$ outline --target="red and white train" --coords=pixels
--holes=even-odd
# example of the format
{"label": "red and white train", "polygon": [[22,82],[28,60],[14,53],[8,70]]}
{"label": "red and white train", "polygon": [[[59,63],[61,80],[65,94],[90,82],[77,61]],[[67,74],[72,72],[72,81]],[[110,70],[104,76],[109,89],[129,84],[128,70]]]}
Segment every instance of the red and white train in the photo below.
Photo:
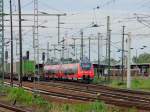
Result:
{"label": "red and white train", "polygon": [[43,76],[47,79],[64,79],[75,80],[79,80],[90,81],[94,79],[94,68],[92,64],[93,63],[91,63],[87,61],[83,61],[79,63],[70,64],[66,64],[54,65],[45,65],[44,68],[44,73],[45,71],[44,75],[46,76]]}

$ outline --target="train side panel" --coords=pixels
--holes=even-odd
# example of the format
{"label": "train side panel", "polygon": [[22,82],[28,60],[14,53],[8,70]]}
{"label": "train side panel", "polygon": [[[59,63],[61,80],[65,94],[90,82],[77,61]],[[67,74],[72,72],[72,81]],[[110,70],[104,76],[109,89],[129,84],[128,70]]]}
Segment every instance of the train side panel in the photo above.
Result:
{"label": "train side panel", "polygon": [[44,67],[45,75],[44,76],[46,79],[57,78],[61,77],[60,70],[60,65],[45,65]]}
{"label": "train side panel", "polygon": [[27,77],[33,77],[34,75],[35,68],[34,61],[24,61],[23,66],[24,71],[23,69],[24,73],[24,75]]}
{"label": "train side panel", "polygon": [[93,80],[94,76],[94,69],[92,65],[91,64],[88,68],[87,64],[86,66],[83,70],[83,66],[82,68],[79,63],[75,63],[77,64],[71,64],[55,65],[48,65],[44,66],[45,76],[46,79],[56,78],[61,79],[77,80]]}
{"label": "train side panel", "polygon": [[79,65],[78,67],[79,64],[64,64],[66,65],[61,65],[61,70],[62,78],[67,79],[73,80],[77,80],[78,74],[79,73],[78,70]]}
{"label": "train side panel", "polygon": [[[25,60],[24,62],[23,60],[22,70],[23,68],[23,79],[28,80],[29,77],[30,79],[34,77],[35,65],[34,61]],[[20,72],[20,62],[17,62],[13,64],[13,75],[14,79],[18,79]],[[7,63],[5,69],[5,75],[8,79],[10,76],[11,71],[11,67],[10,63]]]}

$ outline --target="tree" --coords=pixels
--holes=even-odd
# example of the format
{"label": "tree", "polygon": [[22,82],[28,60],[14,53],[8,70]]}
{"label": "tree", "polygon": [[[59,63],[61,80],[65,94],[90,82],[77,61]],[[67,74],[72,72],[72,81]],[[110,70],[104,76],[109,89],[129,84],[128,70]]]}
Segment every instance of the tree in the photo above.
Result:
{"label": "tree", "polygon": [[140,64],[141,63],[150,63],[150,54],[148,53],[142,53],[144,54],[140,54],[137,58],[135,55],[132,59],[133,62],[136,63]]}

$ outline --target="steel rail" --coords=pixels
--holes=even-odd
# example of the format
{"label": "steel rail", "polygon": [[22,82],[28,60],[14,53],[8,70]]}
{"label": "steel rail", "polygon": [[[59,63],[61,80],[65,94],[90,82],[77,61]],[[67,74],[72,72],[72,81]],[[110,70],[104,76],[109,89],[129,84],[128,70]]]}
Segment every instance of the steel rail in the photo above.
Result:
{"label": "steel rail", "polygon": [[33,111],[26,110],[22,108],[12,105],[8,105],[4,103],[0,102],[0,107],[10,110],[16,112],[31,112]]}

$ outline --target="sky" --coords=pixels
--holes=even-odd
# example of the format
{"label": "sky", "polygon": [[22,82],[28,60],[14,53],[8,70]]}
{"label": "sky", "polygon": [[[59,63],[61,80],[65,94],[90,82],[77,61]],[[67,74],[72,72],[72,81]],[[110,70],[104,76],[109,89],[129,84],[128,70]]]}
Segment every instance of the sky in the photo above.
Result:
{"label": "sky", "polygon": [[[84,33],[84,38],[92,37],[93,38],[97,37],[98,32],[102,34],[103,38],[101,44],[101,58],[103,59],[105,56],[105,43],[106,34],[107,16],[110,16],[110,27],[112,31],[111,42],[112,40],[111,53],[112,57],[118,60],[122,53],[115,52],[119,49],[121,49],[122,27],[124,25],[126,26],[125,33],[132,32],[132,47],[136,49],[132,49],[132,56],[134,56],[137,48],[138,50],[138,54],[145,52],[149,52],[150,50],[149,45],[150,39],[148,38],[150,35],[149,31],[149,27],[147,27],[141,23],[138,22],[135,18],[137,13],[141,17],[149,16],[150,6],[150,0],[39,0],[39,12],[45,12],[51,14],[55,14],[59,13],[60,14],[65,13],[68,15],[61,18],[61,22],[66,23],[61,25],[61,39],[66,38],[66,44],[72,44],[73,42],[70,38],[80,38],[80,30],[83,29]],[[41,49],[47,49],[47,42],[50,42],[50,44],[57,44],[57,17],[50,17],[39,17],[39,23],[47,27],[48,28],[42,29],[44,28],[39,28],[39,33],[40,45]],[[33,35],[32,27],[23,27],[23,50],[25,56],[25,51],[30,50],[31,56],[33,59],[32,39]],[[33,0],[21,0],[22,9],[22,13],[33,13]],[[92,47],[91,45],[92,53],[92,61],[97,60],[97,40],[92,40]],[[33,25],[33,17],[21,17],[29,21],[23,22],[23,26],[26,25],[30,26]],[[84,50],[84,54],[88,57],[88,43],[87,38],[84,42],[85,46]],[[5,7],[5,12],[9,14],[9,0],[4,1]],[[17,0],[13,0],[13,13],[17,13]],[[91,23],[96,23],[102,27],[96,28],[87,28]],[[10,38],[10,28],[6,26],[5,31],[5,36]],[[14,37],[18,39],[18,28],[14,26]],[[13,16],[13,25],[16,26],[18,25],[18,18]],[[80,54],[80,40],[77,40],[78,50],[77,54]],[[149,46],[143,50],[139,49],[144,45]],[[18,49],[15,41],[14,49]],[[54,54],[52,51],[50,54],[53,58]],[[9,25],[8,20],[4,25]],[[69,48],[71,53],[73,52],[72,48]],[[5,19],[9,19],[9,17],[5,17]],[[150,20],[150,18],[147,18],[147,21]],[[66,57],[68,56],[66,50]],[[70,52],[69,57],[72,56]],[[55,57],[59,57],[60,55],[55,56]],[[97,6],[100,9],[96,9]],[[18,58],[16,55],[16,61]],[[10,49],[10,47],[7,48]]]}

